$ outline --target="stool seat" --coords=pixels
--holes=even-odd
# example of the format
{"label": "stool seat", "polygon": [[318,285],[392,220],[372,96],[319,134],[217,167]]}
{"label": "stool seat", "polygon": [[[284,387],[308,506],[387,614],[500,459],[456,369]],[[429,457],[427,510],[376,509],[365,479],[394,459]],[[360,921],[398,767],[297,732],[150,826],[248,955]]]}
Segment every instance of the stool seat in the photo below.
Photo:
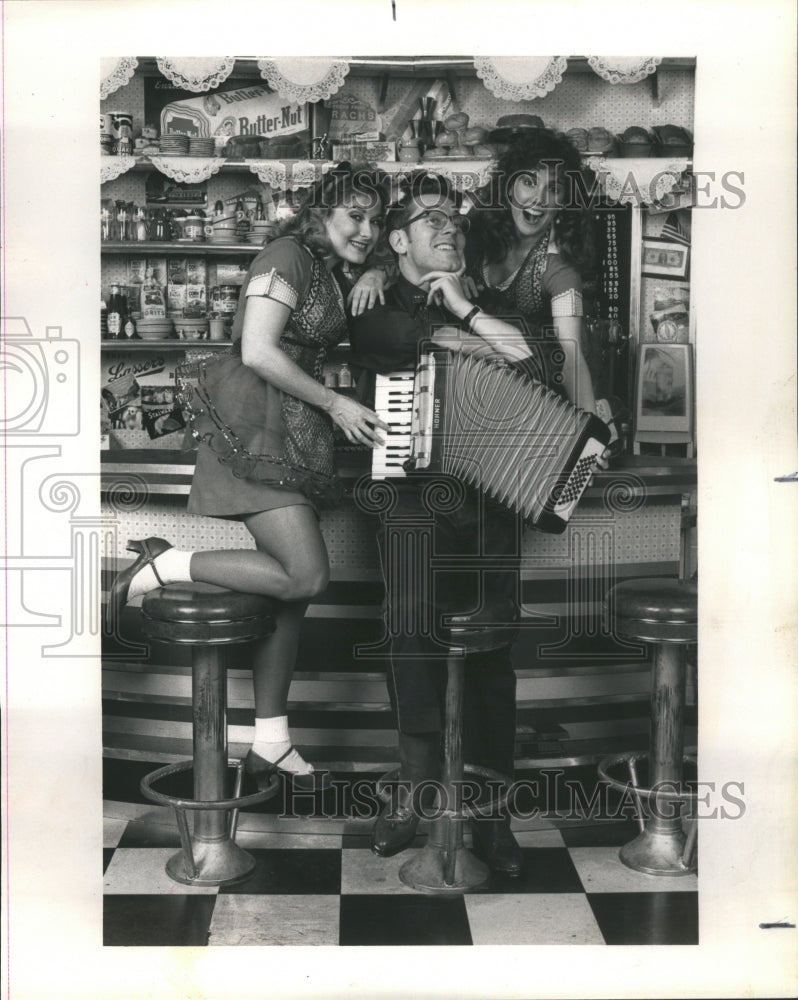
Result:
{"label": "stool seat", "polygon": [[662,642],[697,643],[698,618],[697,597],[697,586],[693,582],[656,578],[645,578],[628,581],[615,585],[605,598],[605,614],[615,633],[647,641]]}
{"label": "stool seat", "polygon": [[143,628],[146,635],[152,639],[185,644],[214,644],[239,643],[271,634],[275,628],[273,599],[260,595],[234,591],[204,583],[192,582],[171,584],[147,593],[142,601]]}

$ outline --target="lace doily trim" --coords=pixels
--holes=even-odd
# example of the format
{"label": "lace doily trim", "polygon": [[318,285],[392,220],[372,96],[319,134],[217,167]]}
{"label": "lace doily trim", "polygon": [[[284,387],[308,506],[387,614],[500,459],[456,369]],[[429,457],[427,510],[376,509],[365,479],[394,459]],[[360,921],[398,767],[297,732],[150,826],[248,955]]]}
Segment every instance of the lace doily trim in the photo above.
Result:
{"label": "lace doily trim", "polygon": [[297,58],[267,59],[263,58],[257,61],[261,76],[278,95],[294,103],[309,102],[313,103],[329,98],[340,89],[350,69],[349,63],[343,59],[313,58]]}
{"label": "lace doily trim", "polygon": [[101,59],[101,67],[103,74],[100,89],[100,99],[104,99],[129,82],[138,66],[138,60],[134,57],[121,57],[116,59]]}
{"label": "lace doily trim", "polygon": [[466,162],[462,161],[453,161],[450,166],[443,160],[435,160],[418,164],[399,162],[382,162],[378,165],[382,171],[396,175],[400,179],[409,176],[414,170],[423,169],[429,173],[443,177],[456,189],[462,192],[470,192],[482,187],[488,182],[491,172],[495,166],[495,161],[480,159]]}
{"label": "lace doily trim", "polygon": [[115,179],[128,171],[137,164],[137,159],[132,156],[115,156],[103,156],[101,162],[101,184]]}
{"label": "lace doily trim", "polygon": [[612,84],[631,84],[639,82],[655,71],[662,61],[662,57],[629,57],[607,56],[588,56],[588,65],[603,79]]}
{"label": "lace doily trim", "polygon": [[186,157],[150,156],[149,160],[159,171],[171,179],[179,182],[194,183],[194,184],[204,182],[217,173],[226,161],[224,157]]}
{"label": "lace doily trim", "polygon": [[247,163],[251,172],[256,175],[263,185],[270,185],[273,189],[287,191],[311,186],[321,179],[322,174],[327,172],[334,164],[328,161],[285,161],[261,160],[248,160]]}
{"label": "lace doily trim", "polygon": [[583,162],[595,172],[607,197],[620,204],[657,204],[676,187],[689,164],[688,158],[660,159],[633,158],[619,159],[607,159],[592,155]]}
{"label": "lace doily trim", "polygon": [[207,91],[218,86],[230,76],[235,64],[235,57],[228,56],[219,58],[177,57],[155,57],[160,72],[178,87],[196,93]]}
{"label": "lace doily trim", "polygon": [[544,97],[554,89],[561,81],[567,65],[567,59],[563,56],[525,58],[521,57],[474,57],[474,63],[477,75],[488,89],[496,96],[509,101],[527,101]]}

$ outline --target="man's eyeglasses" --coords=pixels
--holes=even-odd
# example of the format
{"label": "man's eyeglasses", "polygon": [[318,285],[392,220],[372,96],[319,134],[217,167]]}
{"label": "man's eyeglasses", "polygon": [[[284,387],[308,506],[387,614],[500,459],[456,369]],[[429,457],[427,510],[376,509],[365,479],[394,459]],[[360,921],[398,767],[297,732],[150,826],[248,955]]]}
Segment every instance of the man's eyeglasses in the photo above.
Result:
{"label": "man's eyeglasses", "polygon": [[470,221],[468,217],[462,214],[447,215],[445,212],[439,209],[428,209],[419,213],[408,220],[402,228],[409,227],[412,223],[421,219],[426,219],[427,223],[433,230],[442,231],[450,224],[462,234],[466,234],[470,228]]}

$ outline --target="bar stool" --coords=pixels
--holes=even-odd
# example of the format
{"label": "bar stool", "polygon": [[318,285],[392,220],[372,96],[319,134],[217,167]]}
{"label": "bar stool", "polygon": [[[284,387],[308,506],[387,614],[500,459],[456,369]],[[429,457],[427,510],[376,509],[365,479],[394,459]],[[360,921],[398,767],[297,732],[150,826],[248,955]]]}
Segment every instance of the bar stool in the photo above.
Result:
{"label": "bar stool", "polygon": [[[444,757],[442,779],[444,799],[438,816],[433,820],[427,842],[421,850],[400,868],[399,877],[404,884],[419,891],[446,895],[461,894],[479,887],[487,881],[490,869],[463,845],[463,824],[475,811],[461,802],[464,772],[509,786],[511,780],[495,770],[464,764],[462,746],[463,700],[465,656],[471,653],[496,651],[512,643],[517,630],[506,627],[468,627],[468,616],[453,616],[461,625],[451,625],[447,661],[447,679],[444,727]],[[506,795],[498,798],[494,804],[501,805]]]}
{"label": "bar stool", "polygon": [[[648,578],[624,582],[611,589],[604,600],[605,621],[614,635],[650,643],[652,648],[650,752],[629,752],[606,758],[597,766],[600,777],[615,788],[626,791],[631,787],[638,803],[644,798],[654,805],[646,822],[639,816],[640,834],[620,849],[619,858],[629,868],[649,874],[668,876],[685,875],[695,871],[695,846],[697,826],[694,820],[688,836],[683,831],[682,816],[684,802],[695,802],[696,796],[682,787],[684,761],[695,763],[695,757],[684,755],[685,645],[697,643],[697,587],[693,582]],[[649,761],[649,788],[638,784],[636,765],[642,758]],[[625,763],[629,768],[630,781],[621,781],[611,776],[610,769]]]}
{"label": "bar stool", "polygon": [[[227,696],[225,647],[264,637],[274,632],[273,603],[268,597],[237,592],[202,583],[171,584],[146,594],[142,602],[143,630],[147,638],[192,647],[193,760],[168,765],[142,778],[141,791],[150,800],[175,808],[182,850],[167,861],[166,872],[176,882],[198,886],[218,886],[242,882],[255,870],[254,858],[233,842],[239,808],[267,800],[277,793],[280,781],[275,774],[267,788],[242,797],[243,761],[238,762],[233,798],[225,798],[225,778],[228,767],[227,728]],[[152,788],[157,781],[193,769],[193,800],[163,793]],[[195,811],[193,835],[189,833],[186,810]]]}

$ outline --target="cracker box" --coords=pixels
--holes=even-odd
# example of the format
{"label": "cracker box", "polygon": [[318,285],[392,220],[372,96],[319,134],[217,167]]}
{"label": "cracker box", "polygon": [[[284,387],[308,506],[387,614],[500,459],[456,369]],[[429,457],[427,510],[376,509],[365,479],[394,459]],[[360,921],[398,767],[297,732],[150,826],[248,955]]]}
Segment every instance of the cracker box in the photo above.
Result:
{"label": "cracker box", "polygon": [[329,133],[328,137],[333,141],[356,134],[368,133],[378,139],[381,125],[380,117],[375,106],[342,90],[324,102],[324,107],[316,112],[318,119],[316,129],[318,133],[325,130]]}

